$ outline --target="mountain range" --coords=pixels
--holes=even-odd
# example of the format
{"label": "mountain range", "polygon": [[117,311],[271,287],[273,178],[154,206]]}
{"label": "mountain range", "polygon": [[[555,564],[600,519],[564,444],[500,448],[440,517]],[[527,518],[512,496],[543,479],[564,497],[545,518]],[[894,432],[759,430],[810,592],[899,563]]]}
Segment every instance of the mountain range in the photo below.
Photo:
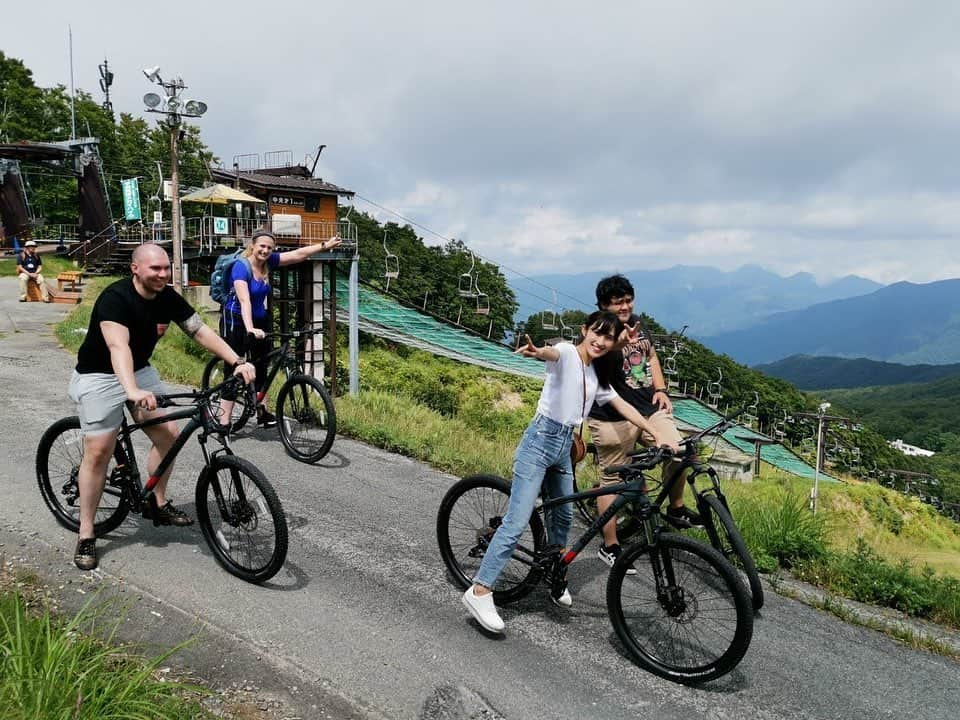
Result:
{"label": "mountain range", "polygon": [[[697,336],[713,335],[754,326],[772,313],[801,309],[817,303],[868,294],[884,286],[871,280],[851,275],[821,285],[809,272],[783,277],[753,264],[731,271],[722,271],[711,267],[678,265],[665,270],[633,270],[620,272],[631,280],[636,292],[636,310],[647,314],[669,329],[676,330],[688,325],[687,333]],[[577,274],[556,274],[510,280],[509,284],[516,294],[520,306],[515,319],[523,320],[544,310],[578,309],[592,311],[595,307],[595,288],[598,281],[613,272],[590,272]],[[558,288],[557,298],[549,288]]]}
{"label": "mountain range", "polygon": [[869,294],[816,304],[803,309],[773,314],[750,327],[729,332],[705,333],[698,338],[714,351],[727,354],[739,362],[750,365],[768,363],[797,354],[871,359],[906,364],[946,364],[960,362],[960,278],[921,284],[902,282],[883,287]]}
{"label": "mountain range", "polygon": [[815,357],[807,355],[794,355],[772,363],[756,365],[755,369],[766,375],[786,380],[801,390],[846,389],[898,385],[910,383],[927,383],[951,376],[960,376],[960,364],[936,365],[924,364],[908,365],[870,360],[866,358],[849,359],[834,357]]}

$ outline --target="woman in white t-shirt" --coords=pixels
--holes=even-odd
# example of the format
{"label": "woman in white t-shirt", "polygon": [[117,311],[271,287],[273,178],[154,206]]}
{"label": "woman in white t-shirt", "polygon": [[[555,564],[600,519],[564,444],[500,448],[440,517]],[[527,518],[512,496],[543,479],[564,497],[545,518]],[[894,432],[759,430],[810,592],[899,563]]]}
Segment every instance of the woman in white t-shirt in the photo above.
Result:
{"label": "woman in white t-shirt", "polygon": [[[574,429],[580,425],[596,399],[598,404],[611,403],[625,418],[652,435],[660,443],[654,430],[634,408],[619,397],[610,385],[615,365],[602,360],[614,347],[623,327],[616,314],[599,310],[590,315],[581,329],[582,340],[578,344],[560,343],[553,347],[536,348],[527,336],[526,344],[516,352],[546,361],[546,378],[534,417],[528,426],[514,456],[512,488],[507,511],[488,548],[472,585],[463,595],[463,603],[482,626],[491,632],[502,632],[504,624],[496,609],[491,589],[511,556],[522,533],[527,526],[543,486],[550,498],[573,494],[574,488],[570,451]],[[557,507],[547,514],[546,523],[549,543],[565,546],[573,512],[568,502]],[[564,607],[572,606],[572,597],[567,589],[552,602]]]}

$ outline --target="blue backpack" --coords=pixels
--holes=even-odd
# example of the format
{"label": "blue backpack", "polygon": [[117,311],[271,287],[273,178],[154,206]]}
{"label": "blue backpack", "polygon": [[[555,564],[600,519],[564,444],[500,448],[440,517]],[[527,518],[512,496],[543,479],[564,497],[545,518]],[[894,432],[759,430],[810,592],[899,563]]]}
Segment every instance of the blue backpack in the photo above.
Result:
{"label": "blue backpack", "polygon": [[244,251],[242,248],[232,253],[221,254],[217,259],[210,280],[210,296],[212,300],[222,305],[226,303],[233,291],[231,279],[232,269],[235,262],[242,261],[247,265],[248,274],[250,271],[249,262],[240,256]]}

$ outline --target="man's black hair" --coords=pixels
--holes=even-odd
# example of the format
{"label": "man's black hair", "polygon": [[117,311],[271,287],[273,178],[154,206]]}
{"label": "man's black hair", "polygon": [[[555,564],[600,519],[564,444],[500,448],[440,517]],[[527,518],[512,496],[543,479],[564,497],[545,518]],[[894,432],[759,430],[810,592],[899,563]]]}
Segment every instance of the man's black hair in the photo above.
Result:
{"label": "man's black hair", "polygon": [[598,308],[603,309],[614,297],[635,296],[634,288],[628,279],[622,275],[617,274],[601,279],[598,283],[596,289],[596,298]]}

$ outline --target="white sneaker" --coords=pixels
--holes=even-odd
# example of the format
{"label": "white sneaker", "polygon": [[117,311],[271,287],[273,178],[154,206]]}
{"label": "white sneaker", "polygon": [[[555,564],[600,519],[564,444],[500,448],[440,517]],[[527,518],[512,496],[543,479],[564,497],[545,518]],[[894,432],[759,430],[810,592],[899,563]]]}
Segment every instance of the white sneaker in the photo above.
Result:
{"label": "white sneaker", "polygon": [[565,608],[570,608],[573,603],[572,596],[568,589],[565,588],[563,592],[560,596],[555,598],[551,592],[550,596],[550,600],[557,606]]}
{"label": "white sneaker", "polygon": [[495,606],[492,592],[478,597],[474,592],[472,584],[462,596],[462,602],[481,626],[491,632],[502,633],[505,626],[503,621],[499,615]]}
{"label": "white sneaker", "polygon": [[[597,553],[598,557],[605,563],[612,568],[622,552],[620,544],[615,544],[609,547],[601,543]],[[633,564],[627,568],[625,575],[636,575],[637,572]]]}

